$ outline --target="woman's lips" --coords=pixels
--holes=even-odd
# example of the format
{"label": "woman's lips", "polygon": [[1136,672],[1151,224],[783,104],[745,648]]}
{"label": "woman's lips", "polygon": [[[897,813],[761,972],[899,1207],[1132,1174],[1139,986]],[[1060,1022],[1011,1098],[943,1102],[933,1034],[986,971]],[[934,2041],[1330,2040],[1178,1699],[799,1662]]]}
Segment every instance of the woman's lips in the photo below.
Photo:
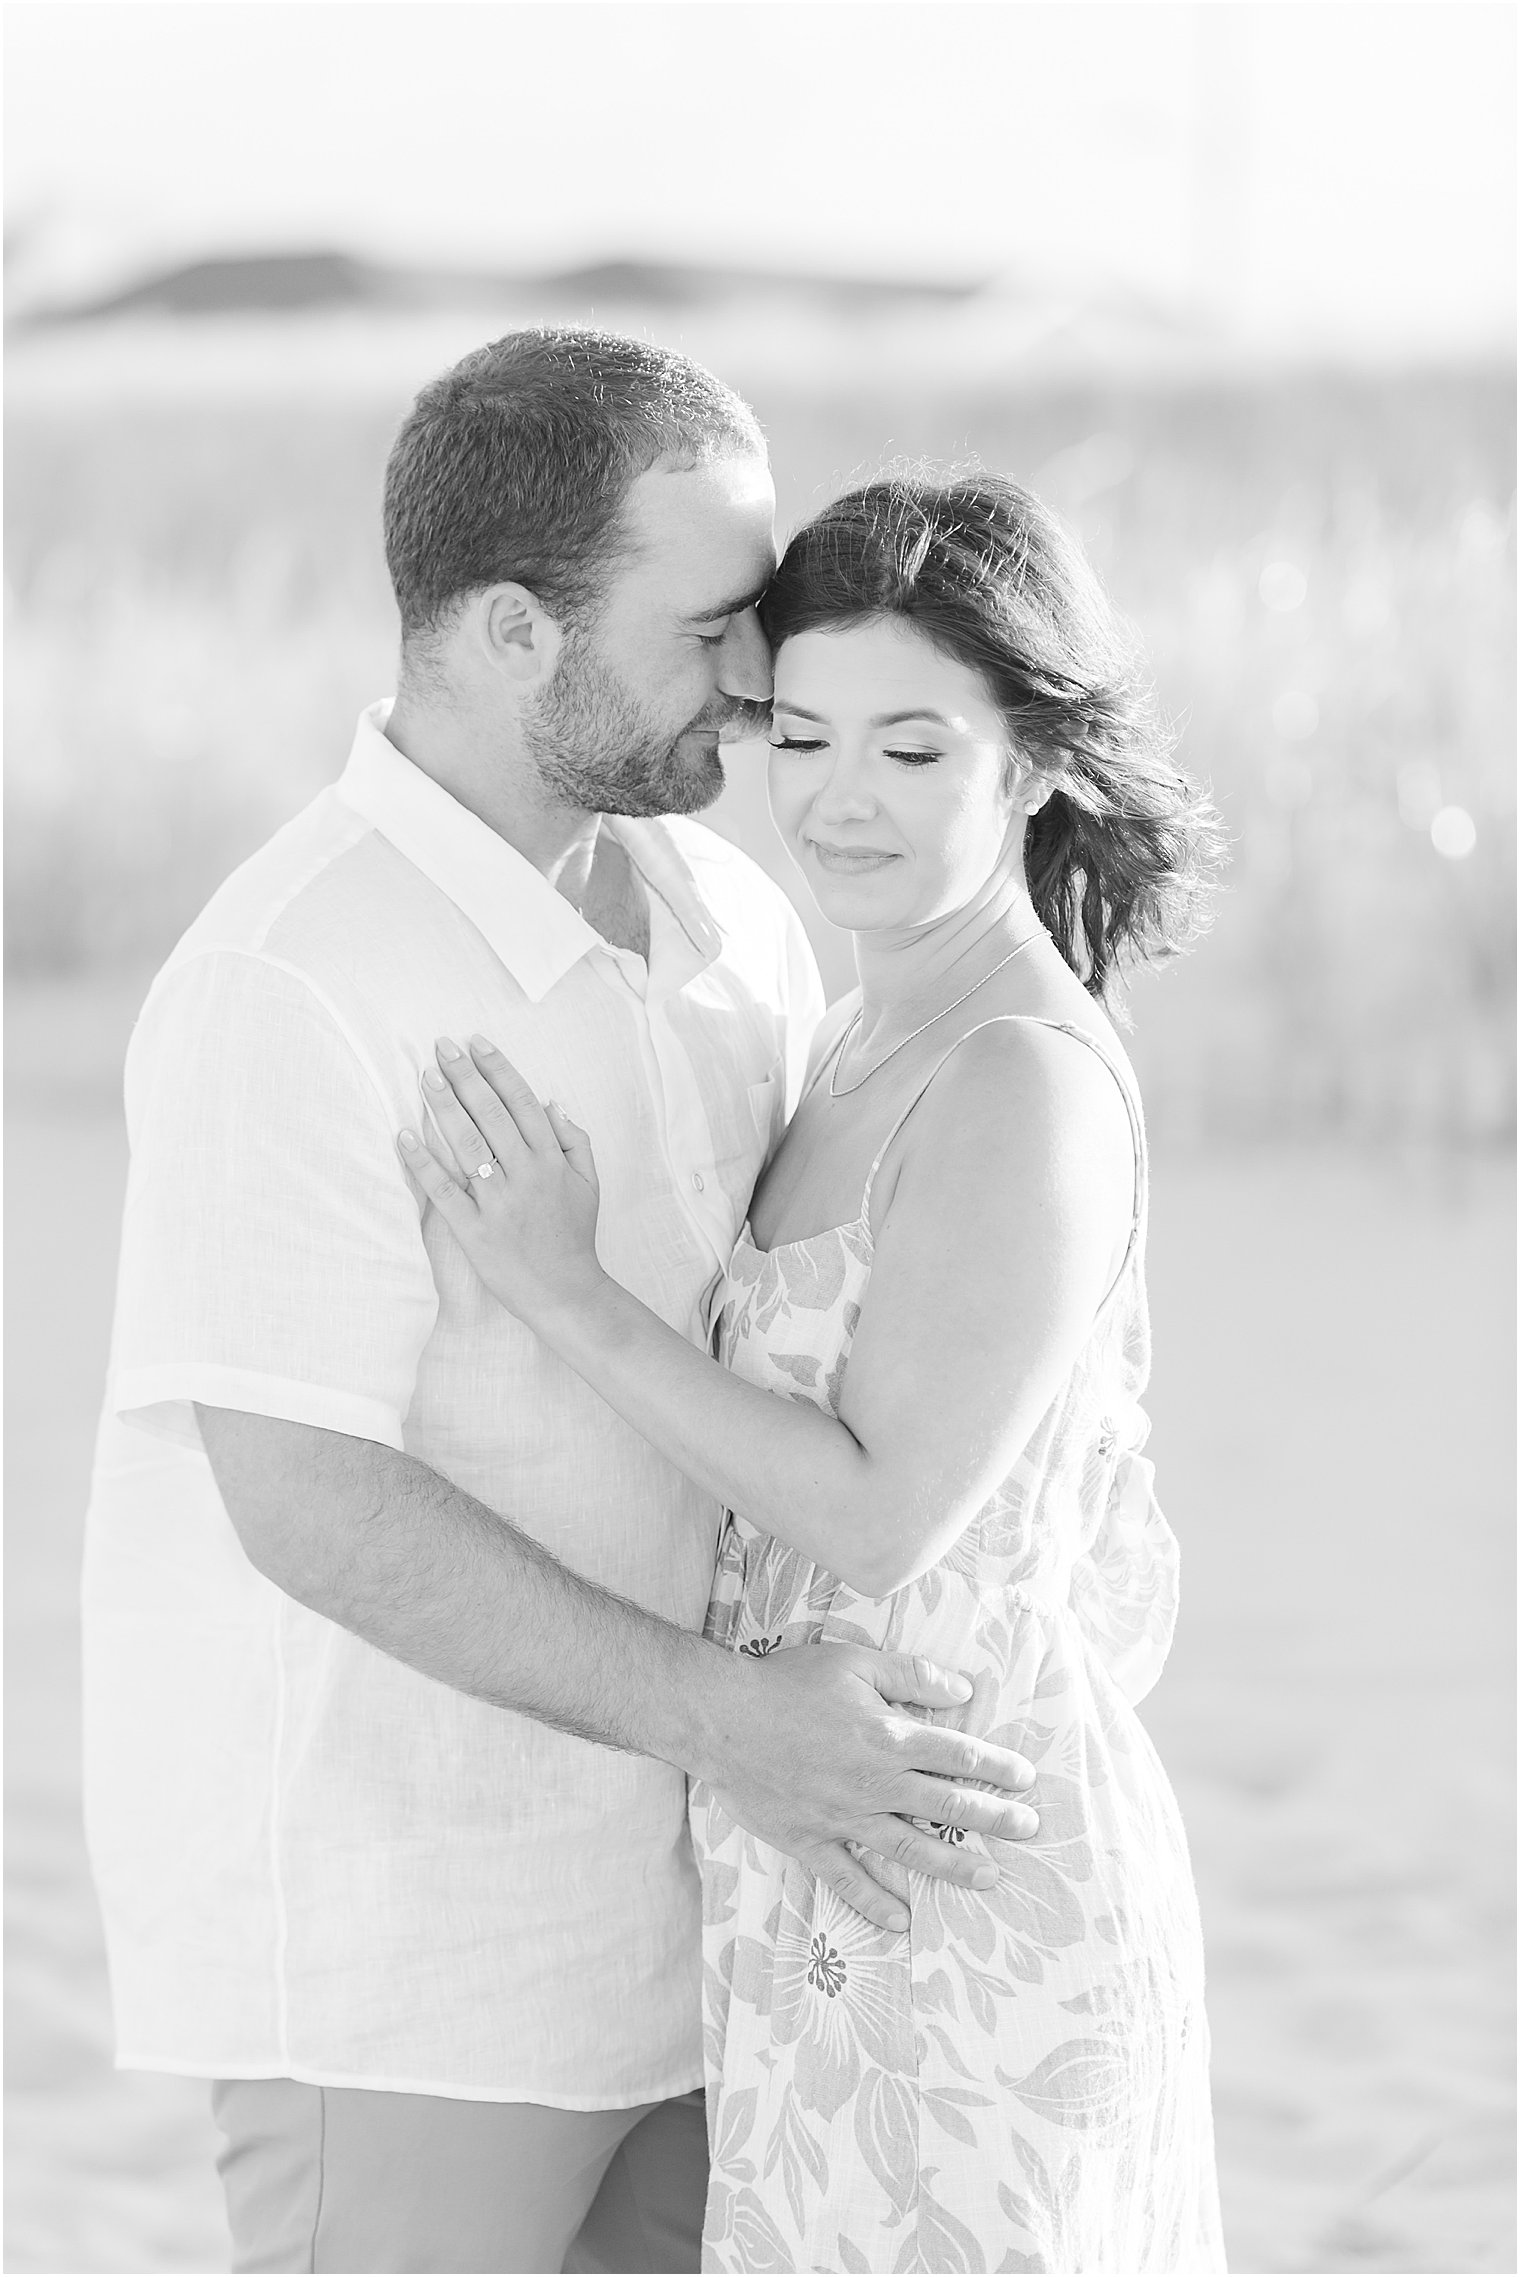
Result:
{"label": "woman's lips", "polygon": [[835,848],[813,840],[807,840],[809,847],[821,867],[837,874],[857,874],[881,868],[899,858],[895,853],[870,848],[850,849]]}

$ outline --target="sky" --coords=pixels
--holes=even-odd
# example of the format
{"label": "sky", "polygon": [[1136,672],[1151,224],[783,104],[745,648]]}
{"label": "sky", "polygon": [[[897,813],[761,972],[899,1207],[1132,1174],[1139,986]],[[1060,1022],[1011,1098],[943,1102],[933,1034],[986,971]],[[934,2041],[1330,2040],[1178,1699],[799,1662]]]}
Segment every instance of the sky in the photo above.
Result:
{"label": "sky", "polygon": [[853,0],[15,0],[5,9],[8,218],[60,274],[108,280],[162,254],[232,246],[321,245],[532,270],[613,253],[647,253],[883,274],[1002,278],[1031,289],[1130,294],[1266,336],[1496,345],[1512,336],[1514,298],[1514,10],[1497,0]]}

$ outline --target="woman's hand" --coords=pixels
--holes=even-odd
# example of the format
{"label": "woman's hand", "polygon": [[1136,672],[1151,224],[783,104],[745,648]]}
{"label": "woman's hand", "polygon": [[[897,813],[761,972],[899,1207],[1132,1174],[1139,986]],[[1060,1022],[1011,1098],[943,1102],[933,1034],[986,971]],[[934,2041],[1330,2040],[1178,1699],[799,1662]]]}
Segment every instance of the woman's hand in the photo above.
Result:
{"label": "woman's hand", "polygon": [[477,1035],[466,1054],[449,1038],[438,1039],[436,1067],[424,1071],[425,1098],[449,1157],[441,1158],[420,1134],[407,1129],[398,1136],[402,1159],[459,1242],[488,1289],[514,1315],[535,1328],[594,1299],[608,1283],[595,1254],[599,1187],[589,1138],[553,1101],[545,1106],[497,1048]]}

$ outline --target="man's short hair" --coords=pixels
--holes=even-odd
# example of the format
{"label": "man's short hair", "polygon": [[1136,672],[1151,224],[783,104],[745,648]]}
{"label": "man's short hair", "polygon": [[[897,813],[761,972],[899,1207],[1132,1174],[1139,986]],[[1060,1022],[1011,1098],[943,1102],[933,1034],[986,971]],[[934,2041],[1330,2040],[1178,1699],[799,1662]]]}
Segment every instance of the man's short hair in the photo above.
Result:
{"label": "man's short hair", "polygon": [[583,618],[600,596],[621,555],[618,523],[629,486],[658,461],[691,467],[729,455],[765,454],[763,435],[749,405],[702,367],[663,347],[612,333],[565,327],[536,327],[513,332],[473,352],[422,390],[398,435],[387,466],[384,500],[385,551],[406,645],[435,632],[462,596],[498,582],[519,582],[552,614],[569,622]]}

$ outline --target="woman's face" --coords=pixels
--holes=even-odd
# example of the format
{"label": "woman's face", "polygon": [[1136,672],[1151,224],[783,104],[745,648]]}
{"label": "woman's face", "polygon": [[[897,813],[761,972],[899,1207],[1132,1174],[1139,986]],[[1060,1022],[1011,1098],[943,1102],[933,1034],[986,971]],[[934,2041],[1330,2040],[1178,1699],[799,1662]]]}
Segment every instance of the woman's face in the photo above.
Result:
{"label": "woman's face", "polygon": [[1009,785],[1007,728],[977,673],[947,657],[903,620],[885,619],[858,626],[812,630],[787,639],[776,654],[769,800],[776,825],[827,918],[855,932],[922,926],[968,905],[997,870],[1021,859],[1023,814]]}

